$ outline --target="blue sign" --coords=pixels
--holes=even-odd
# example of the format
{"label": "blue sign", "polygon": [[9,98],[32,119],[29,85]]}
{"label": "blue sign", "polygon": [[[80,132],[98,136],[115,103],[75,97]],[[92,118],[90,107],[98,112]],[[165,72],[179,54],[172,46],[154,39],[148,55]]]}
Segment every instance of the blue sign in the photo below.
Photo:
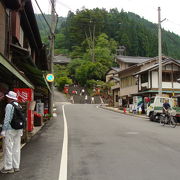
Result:
{"label": "blue sign", "polygon": [[52,74],[47,74],[46,76],[46,80],[49,82],[53,82],[54,80],[54,75]]}

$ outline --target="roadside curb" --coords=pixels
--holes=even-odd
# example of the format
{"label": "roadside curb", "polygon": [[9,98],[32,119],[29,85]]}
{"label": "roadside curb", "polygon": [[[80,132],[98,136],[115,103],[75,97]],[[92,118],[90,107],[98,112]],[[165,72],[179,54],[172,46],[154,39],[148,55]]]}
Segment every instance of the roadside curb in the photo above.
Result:
{"label": "roadside curb", "polygon": [[121,109],[120,111],[118,108],[103,106],[99,106],[100,108],[108,110],[119,113],[126,115],[132,116],[140,118],[149,119],[148,117],[144,115],[140,115],[128,113],[124,113]]}

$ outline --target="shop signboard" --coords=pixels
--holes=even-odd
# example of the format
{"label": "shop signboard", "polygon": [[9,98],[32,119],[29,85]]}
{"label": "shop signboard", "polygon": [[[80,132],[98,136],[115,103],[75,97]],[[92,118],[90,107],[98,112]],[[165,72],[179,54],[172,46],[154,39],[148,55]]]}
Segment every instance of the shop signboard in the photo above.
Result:
{"label": "shop signboard", "polygon": [[17,94],[18,102],[23,103],[33,101],[33,90],[29,88],[15,88],[14,90]]}
{"label": "shop signboard", "polygon": [[133,104],[136,105],[138,105],[141,101],[142,103],[142,97],[140,96],[134,96],[133,99]]}

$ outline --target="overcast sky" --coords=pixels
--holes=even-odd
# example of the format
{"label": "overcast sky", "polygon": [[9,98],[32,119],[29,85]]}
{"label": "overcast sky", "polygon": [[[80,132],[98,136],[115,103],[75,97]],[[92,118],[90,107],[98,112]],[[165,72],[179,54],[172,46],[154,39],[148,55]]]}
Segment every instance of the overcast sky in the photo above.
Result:
{"label": "overcast sky", "polygon": [[[166,19],[163,23],[162,21],[162,27],[166,29],[179,35],[180,35],[180,20],[179,15],[180,11],[179,0],[169,0],[171,1],[165,0],[63,0],[56,0],[56,10],[59,16],[61,16],[66,17],[69,10],[73,11],[74,12],[78,9],[82,9],[82,7],[84,7],[90,9],[98,7],[100,8],[104,8],[108,10],[112,8],[118,8],[119,10],[124,9],[124,11],[129,12],[127,11],[133,12],[150,21],[154,23],[158,23],[158,10],[157,12],[158,7],[161,7],[161,20]],[[50,13],[51,8],[50,4],[50,0],[38,0],[38,2],[41,8],[44,13]],[[35,0],[32,0],[34,7],[35,11],[37,12],[38,10],[36,5],[35,4]]]}

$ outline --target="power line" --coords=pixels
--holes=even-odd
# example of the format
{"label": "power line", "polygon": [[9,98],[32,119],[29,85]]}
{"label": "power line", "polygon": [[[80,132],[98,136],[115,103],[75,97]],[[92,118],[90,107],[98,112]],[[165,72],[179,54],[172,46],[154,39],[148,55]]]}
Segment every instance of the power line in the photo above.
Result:
{"label": "power line", "polygon": [[38,0],[35,0],[36,3],[45,21],[49,28],[51,35],[55,34],[53,33],[51,28],[46,18],[45,17],[45,16],[40,7],[37,1]]}
{"label": "power line", "polygon": [[180,26],[180,24],[177,23],[171,20],[167,19],[167,21],[175,25]]}
{"label": "power line", "polygon": [[[43,17],[39,14],[36,15],[38,16],[40,20],[39,19],[39,24],[43,30],[44,29],[46,32],[47,36],[49,36],[49,32],[47,30],[47,26],[45,26],[45,24],[43,22],[44,19],[41,18]],[[36,11],[37,12],[38,12],[36,6],[34,4],[34,7]]]}

